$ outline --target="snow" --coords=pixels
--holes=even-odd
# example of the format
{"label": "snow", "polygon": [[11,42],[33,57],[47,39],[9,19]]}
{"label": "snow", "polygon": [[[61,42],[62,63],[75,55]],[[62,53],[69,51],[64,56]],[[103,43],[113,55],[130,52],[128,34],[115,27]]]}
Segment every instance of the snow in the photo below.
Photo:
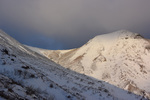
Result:
{"label": "snow", "polygon": [[[42,51],[44,56],[44,54],[46,54],[45,56],[51,59],[57,63],[57,62],[61,65],[65,67],[78,72],[95,78],[99,80],[102,80],[120,88],[134,93],[138,95],[144,96],[148,98],[150,98],[150,80],[149,82],[150,76],[150,62],[149,64],[150,54],[149,49],[150,45],[149,41],[148,41],[141,36],[139,34],[130,32],[125,30],[115,32],[97,36],[89,41],[88,43],[79,48],[67,51],[65,53],[61,53],[61,50],[54,51],[52,52],[48,50]],[[120,95],[116,94],[120,91],[116,91],[112,93],[112,95],[116,95],[116,97],[121,98],[124,94]],[[56,52],[59,56],[57,60],[57,57],[52,55]],[[129,95],[126,95],[124,99],[127,99]]]}
{"label": "snow", "polygon": [[34,51],[40,54],[41,55],[43,55],[42,51],[45,51],[45,49],[38,48],[25,45],[23,46],[25,46],[33,51]]}
{"label": "snow", "polygon": [[[96,79],[93,77],[88,77],[94,75],[102,73],[94,72],[91,68],[93,61],[96,57],[104,62],[103,55],[102,51],[106,49],[103,44],[99,44],[99,39],[97,40],[98,37],[92,41],[78,49],[66,50],[62,51],[58,50],[55,52],[54,50],[52,51],[46,50],[47,52],[43,49],[34,48],[22,45],[2,32],[0,32],[0,37],[4,38],[2,39],[0,38],[0,45],[0,87],[4,87],[4,95],[10,94],[9,93],[14,95],[8,96],[11,98],[16,97],[24,99],[40,99],[73,100],[82,100],[80,99],[90,100],[92,99],[97,100],[140,100],[142,97],[132,93],[130,94],[126,91],[117,87],[112,84],[105,82],[100,79]],[[77,72],[67,69],[57,64],[43,56],[44,54],[48,54],[47,51],[51,54],[55,53],[58,54],[60,58],[67,53],[67,61],[74,61],[77,57],[82,56],[80,60],[76,60],[82,63],[77,62],[77,64],[81,64],[84,68],[85,73],[89,75],[89,76],[77,73]],[[109,68],[108,64],[116,65],[114,63],[104,63],[100,64],[105,66],[97,66],[99,71],[103,68],[102,71],[106,71],[107,73],[111,72],[114,68]],[[8,53],[3,51],[4,49],[8,50]],[[120,75],[117,69],[117,76]],[[12,90],[8,89],[12,86]],[[96,65],[98,60],[95,60]],[[90,70],[92,73],[88,74]],[[106,36],[107,39],[110,36]],[[118,56],[114,59],[118,59]],[[116,76],[114,74],[114,79]],[[120,62],[122,65],[121,59]],[[112,56],[114,55],[109,55]]]}
{"label": "snow", "polygon": [[93,62],[95,58],[101,55],[106,55],[113,45],[121,38],[131,37],[134,36],[138,35],[137,33],[133,33],[123,30],[115,32],[102,35],[97,36],[89,41],[86,45],[84,45],[70,58],[70,62],[77,58],[78,57],[82,55],[83,56],[84,56],[81,62],[83,66],[86,66],[85,70],[85,74],[87,73],[88,75],[90,68],[91,70],[90,66],[91,67]]}

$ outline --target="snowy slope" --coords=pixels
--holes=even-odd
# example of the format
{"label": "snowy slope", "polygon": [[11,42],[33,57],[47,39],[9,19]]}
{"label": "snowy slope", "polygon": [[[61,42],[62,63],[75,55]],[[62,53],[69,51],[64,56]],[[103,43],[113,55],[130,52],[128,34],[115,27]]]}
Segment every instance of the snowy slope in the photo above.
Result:
{"label": "snowy slope", "polygon": [[150,61],[149,63],[150,55],[150,44],[149,40],[145,39],[140,35],[139,34],[130,32],[125,30],[115,32],[111,33],[97,36],[89,41],[88,43],[79,48],[63,51],[59,50],[53,51],[55,50],[41,50],[41,53],[50,59],[59,64],[74,71],[93,77],[99,80],[102,80],[118,87],[136,94],[139,95],[143,96],[150,99]]}
{"label": "snowy slope", "polygon": [[[146,98],[130,93],[108,83],[92,78],[89,77],[64,68],[43,56],[29,49],[25,46],[21,44],[6,34],[2,31],[0,31],[0,99],[5,100],[20,100],[24,99],[31,100],[139,100],[141,99],[146,100]],[[63,54],[67,53],[64,51],[59,51]],[[69,52],[71,51],[66,51]]]}

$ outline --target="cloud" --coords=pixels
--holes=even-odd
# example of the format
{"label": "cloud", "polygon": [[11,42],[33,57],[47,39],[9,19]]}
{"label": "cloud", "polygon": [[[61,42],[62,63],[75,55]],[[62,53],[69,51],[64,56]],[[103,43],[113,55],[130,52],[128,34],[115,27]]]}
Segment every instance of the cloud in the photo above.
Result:
{"label": "cloud", "polygon": [[[38,36],[41,37],[41,36],[49,38],[45,40],[45,44],[50,42],[54,43],[50,45],[52,49],[57,49],[58,47],[53,45],[63,45],[59,47],[66,48],[71,48],[78,47],[82,45],[90,39],[96,35],[107,33],[122,29],[126,29],[131,31],[140,33],[146,37],[150,37],[149,33],[150,33],[149,27],[150,25],[150,0],[85,0],[30,0],[26,0],[22,1],[18,0],[12,0],[10,1],[6,0],[0,0],[0,28],[1,28],[7,31],[12,35],[11,32],[13,32],[13,36],[19,38],[28,38],[29,43],[27,43],[25,39],[21,41],[28,44],[34,45],[35,39],[39,40],[42,42]],[[30,36],[34,35],[38,38],[31,39]],[[18,35],[19,37],[15,36]],[[40,44],[38,45],[44,45]]]}

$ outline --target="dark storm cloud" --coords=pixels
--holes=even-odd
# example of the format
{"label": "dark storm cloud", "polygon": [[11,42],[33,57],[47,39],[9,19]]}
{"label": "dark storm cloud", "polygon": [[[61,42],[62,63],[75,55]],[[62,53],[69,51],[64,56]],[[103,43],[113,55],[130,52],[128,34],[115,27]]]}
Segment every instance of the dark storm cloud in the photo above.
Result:
{"label": "dark storm cloud", "polygon": [[39,45],[39,47],[49,48],[54,49],[67,48],[71,48],[80,46],[96,35],[107,33],[122,29],[126,29],[131,31],[140,33],[146,37],[150,37],[149,32],[150,34],[150,28],[149,30],[150,22],[150,0],[0,0],[0,28],[1,28],[8,33],[23,43],[35,46]]}

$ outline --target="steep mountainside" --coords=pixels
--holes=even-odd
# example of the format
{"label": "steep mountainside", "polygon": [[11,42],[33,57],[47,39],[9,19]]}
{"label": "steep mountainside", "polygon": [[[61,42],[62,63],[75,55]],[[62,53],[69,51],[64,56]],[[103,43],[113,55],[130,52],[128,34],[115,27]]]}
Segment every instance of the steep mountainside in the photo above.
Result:
{"label": "steep mountainside", "polygon": [[91,78],[82,74],[77,73],[68,69],[66,69],[60,66],[52,61],[41,55],[29,49],[25,46],[21,44],[6,34],[4,32],[0,31],[0,99],[3,100],[138,100],[143,99],[141,100],[146,100],[146,98],[131,93],[118,88],[112,85],[102,81]]}
{"label": "steep mountainside", "polygon": [[[48,58],[61,65],[72,70],[86,75],[91,76],[97,79],[105,81],[118,87],[139,95],[144,96],[150,99],[150,60],[149,62],[150,56],[150,44],[149,40],[145,39],[140,35],[139,34],[130,32],[125,30],[115,32],[111,33],[97,36],[89,41],[88,43],[79,48],[74,49],[70,50],[42,50],[38,49],[40,54],[44,55]],[[31,48],[32,50],[35,48]]]}

